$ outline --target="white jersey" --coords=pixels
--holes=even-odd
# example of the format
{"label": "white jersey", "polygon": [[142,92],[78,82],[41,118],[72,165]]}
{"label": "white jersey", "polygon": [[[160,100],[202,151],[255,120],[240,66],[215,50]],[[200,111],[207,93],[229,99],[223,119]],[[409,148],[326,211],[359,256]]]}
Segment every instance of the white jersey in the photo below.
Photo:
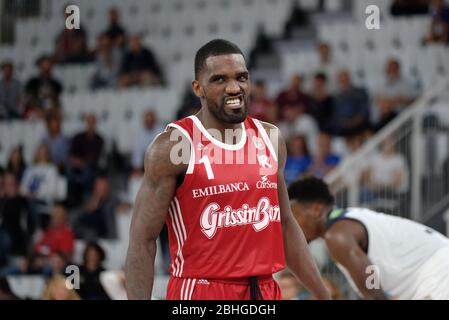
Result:
{"label": "white jersey", "polygon": [[[342,219],[352,219],[361,223],[366,229],[368,237],[368,256],[375,268],[367,271],[368,275],[376,273],[381,287],[385,293],[396,299],[425,299],[433,296],[431,292],[441,288],[427,286],[423,293],[423,283],[428,282],[430,278],[434,279],[435,285],[440,286],[444,283],[449,284],[449,239],[429,227],[407,219],[375,212],[368,209],[356,208],[347,208],[340,216],[336,217],[335,221]],[[338,265],[357,292],[359,292],[353,282],[348,273],[342,266]],[[439,268],[439,272],[432,271],[437,260],[439,265],[445,264],[444,268]],[[445,291],[446,297],[439,297],[445,299],[449,299],[449,287]]]}

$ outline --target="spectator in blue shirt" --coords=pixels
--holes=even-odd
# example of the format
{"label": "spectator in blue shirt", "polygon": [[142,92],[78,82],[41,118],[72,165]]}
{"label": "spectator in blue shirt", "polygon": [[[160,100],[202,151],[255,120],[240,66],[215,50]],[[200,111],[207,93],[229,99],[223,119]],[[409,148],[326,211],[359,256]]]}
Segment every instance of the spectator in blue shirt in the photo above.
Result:
{"label": "spectator in blue shirt", "polygon": [[51,161],[59,167],[57,168],[63,168],[67,160],[70,147],[70,142],[68,138],[64,136],[61,130],[61,121],[59,117],[55,115],[51,115],[47,117],[46,126],[47,124],[47,133],[41,142],[49,148]]}
{"label": "spectator in blue shirt", "polygon": [[303,174],[306,172],[311,163],[311,158],[306,141],[304,136],[300,135],[292,137],[289,141],[287,146],[288,152],[285,168],[285,172],[284,174],[287,185],[296,180]]}
{"label": "spectator in blue shirt", "polygon": [[365,89],[353,86],[349,72],[346,70],[341,70],[338,74],[339,91],[336,95],[332,119],[333,130],[331,130],[333,135],[344,136],[344,137],[359,134],[363,132],[369,128],[369,111],[368,96]]}
{"label": "spectator in blue shirt", "polygon": [[145,86],[154,86],[162,84],[162,73],[154,55],[149,49],[143,46],[139,35],[134,35],[130,37],[129,44],[129,50],[125,55],[123,59],[120,75],[119,84],[122,87],[127,87],[136,85]]}
{"label": "spectator in blue shirt", "polygon": [[317,154],[313,158],[312,162],[309,168],[308,173],[317,177],[322,178],[330,172],[337,166],[340,161],[340,157],[331,151],[331,138],[328,134],[321,132],[318,138]]}

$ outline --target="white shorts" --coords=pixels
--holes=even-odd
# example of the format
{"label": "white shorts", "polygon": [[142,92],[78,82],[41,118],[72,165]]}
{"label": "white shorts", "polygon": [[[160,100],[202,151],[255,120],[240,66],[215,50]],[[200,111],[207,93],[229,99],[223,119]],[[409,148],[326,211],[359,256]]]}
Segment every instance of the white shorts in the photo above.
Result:
{"label": "white shorts", "polygon": [[449,246],[439,249],[420,269],[417,279],[418,286],[413,299],[449,300]]}

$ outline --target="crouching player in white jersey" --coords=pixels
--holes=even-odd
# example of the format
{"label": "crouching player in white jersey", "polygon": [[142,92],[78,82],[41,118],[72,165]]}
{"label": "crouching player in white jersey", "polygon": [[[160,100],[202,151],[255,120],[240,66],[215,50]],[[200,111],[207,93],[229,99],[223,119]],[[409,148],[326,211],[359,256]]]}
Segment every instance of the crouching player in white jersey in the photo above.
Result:
{"label": "crouching player in white jersey", "polygon": [[316,178],[308,177],[293,183],[288,189],[292,210],[308,241],[320,238],[325,240],[330,256],[345,275],[358,294],[367,299],[428,299],[445,300],[449,299],[449,239],[431,228],[413,221],[361,208],[351,208],[343,209],[334,207],[334,198],[325,182]]}

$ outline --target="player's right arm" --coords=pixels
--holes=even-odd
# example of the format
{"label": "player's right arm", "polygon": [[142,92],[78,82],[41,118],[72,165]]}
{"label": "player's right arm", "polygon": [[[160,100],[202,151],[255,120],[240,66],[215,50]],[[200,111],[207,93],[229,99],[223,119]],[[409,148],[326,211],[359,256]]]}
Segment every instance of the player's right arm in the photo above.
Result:
{"label": "player's right arm", "polygon": [[126,288],[128,299],[151,299],[154,273],[154,264],[156,252],[156,241],[164,224],[170,203],[175,193],[178,176],[185,173],[187,166],[184,161],[180,164],[174,164],[170,156],[173,146],[178,143],[186,143],[185,139],[173,141],[170,130],[159,135],[148,149],[145,155],[144,164],[144,177],[136,199],[130,230],[130,237],[125,269],[126,275]]}
{"label": "player's right arm", "polygon": [[331,229],[325,234],[325,240],[331,257],[333,261],[343,266],[348,272],[357,288],[365,299],[382,300],[388,299],[380,286],[372,288],[366,284],[371,283],[369,277],[373,275],[369,266],[373,265],[368,256],[363,250],[360,244],[360,236],[351,225],[352,221],[339,221],[333,225]]}

